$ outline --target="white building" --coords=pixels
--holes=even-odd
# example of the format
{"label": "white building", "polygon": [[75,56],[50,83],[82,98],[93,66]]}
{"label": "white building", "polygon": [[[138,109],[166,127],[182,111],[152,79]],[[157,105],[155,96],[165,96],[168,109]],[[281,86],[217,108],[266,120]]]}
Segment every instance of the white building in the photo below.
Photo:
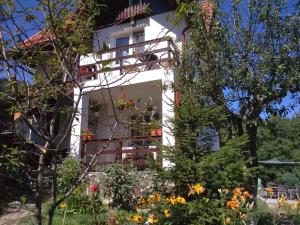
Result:
{"label": "white building", "polygon": [[[175,77],[172,67],[174,53],[175,49],[181,49],[184,33],[188,24],[184,21],[178,26],[173,25],[170,21],[175,12],[176,6],[176,0],[110,0],[108,4],[108,11],[96,19],[98,29],[94,32],[93,41],[93,52],[80,58],[80,78],[85,82],[84,94],[80,102],[78,113],[78,120],[74,120],[71,138],[71,150],[73,154],[83,157],[86,163],[97,151],[101,150],[113,133],[113,138],[109,145],[103,152],[98,162],[103,165],[114,163],[135,163],[138,167],[143,168],[147,156],[152,155],[156,159],[160,153],[159,146],[171,146],[175,144],[175,139],[170,129],[172,125],[169,119],[174,117],[174,110],[175,94],[172,87]],[[83,140],[83,131],[89,128],[95,135],[92,140],[87,141]],[[138,128],[130,123],[139,116]],[[161,163],[165,167],[171,166],[169,162],[163,159]],[[73,98],[78,99],[79,90],[75,88]],[[149,130],[149,124],[154,124],[158,127]],[[114,126],[118,120],[117,126],[114,131]]]}

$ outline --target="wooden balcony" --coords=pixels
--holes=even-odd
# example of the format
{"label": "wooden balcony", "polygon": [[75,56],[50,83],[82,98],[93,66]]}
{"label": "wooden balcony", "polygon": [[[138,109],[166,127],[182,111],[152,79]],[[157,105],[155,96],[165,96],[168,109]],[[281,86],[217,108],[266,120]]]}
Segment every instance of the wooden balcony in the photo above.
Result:
{"label": "wooden balcony", "polygon": [[[121,47],[116,48],[112,48],[98,52],[95,58],[97,58],[96,62],[92,64],[86,64],[80,66],[80,77],[84,79],[94,76],[98,74],[116,71],[120,71],[120,74],[134,73],[138,73],[146,70],[150,70],[170,67],[173,59],[176,46],[170,37],[165,37],[151,40],[128,45]],[[126,52],[126,54],[122,53]]]}
{"label": "wooden balcony", "polygon": [[143,16],[149,14],[150,12],[150,4],[146,3],[141,3],[143,4],[139,4],[126,8],[120,12],[117,16],[115,20],[119,22],[120,21],[124,21],[128,19],[132,19],[139,16]]}
{"label": "wooden balcony", "polygon": [[[101,151],[98,162],[98,165],[102,166],[114,164],[131,164],[135,166],[140,170],[144,170],[147,166],[146,162],[148,157],[153,157],[154,161],[158,159],[159,148],[157,146],[161,142],[162,136],[156,136],[154,137],[143,137],[121,138],[115,138],[111,140],[106,139],[96,140],[92,140],[86,141],[82,140],[81,157],[86,164],[89,163],[90,159],[96,154]],[[101,147],[109,142],[110,147],[102,151],[102,147]],[[144,144],[140,145],[136,143],[145,143],[148,142],[148,144]],[[111,158],[108,160],[104,158],[106,156],[110,156],[106,158]],[[127,145],[130,144],[130,146]]]}

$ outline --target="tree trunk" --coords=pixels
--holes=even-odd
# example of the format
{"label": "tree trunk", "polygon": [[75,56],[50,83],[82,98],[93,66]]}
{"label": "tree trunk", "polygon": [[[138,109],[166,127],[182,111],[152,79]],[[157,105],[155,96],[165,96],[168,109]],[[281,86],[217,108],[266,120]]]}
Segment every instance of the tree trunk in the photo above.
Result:
{"label": "tree trunk", "polygon": [[[248,167],[251,168],[257,168],[259,164],[258,165],[257,148],[257,133],[258,127],[256,124],[252,123],[251,124],[247,124],[246,128],[249,141],[247,147],[247,153],[249,157]],[[251,190],[255,198],[257,195],[257,191],[258,173],[254,171],[251,173],[253,174],[252,179],[254,179],[250,182],[251,188],[253,190]]]}
{"label": "tree trunk", "polygon": [[57,192],[57,163],[55,157],[52,161],[52,165],[51,167],[52,171],[51,182],[51,194],[50,203],[51,205],[48,211],[47,220],[47,225],[52,225],[54,213],[56,208]]}
{"label": "tree trunk", "polygon": [[35,194],[35,216],[36,224],[38,225],[42,225],[42,192],[43,174],[45,162],[45,156],[42,152],[39,158],[38,172],[37,177],[37,182]]}

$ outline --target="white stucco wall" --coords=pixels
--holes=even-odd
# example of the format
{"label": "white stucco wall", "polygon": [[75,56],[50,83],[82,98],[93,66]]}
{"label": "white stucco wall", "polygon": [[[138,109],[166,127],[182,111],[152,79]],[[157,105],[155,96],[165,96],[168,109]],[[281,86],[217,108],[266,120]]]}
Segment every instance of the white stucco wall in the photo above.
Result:
{"label": "white stucco wall", "polygon": [[[171,85],[174,80],[174,74],[172,70],[164,69],[160,69],[150,70],[122,75],[117,71],[98,74],[94,79],[85,81],[85,86],[84,91],[86,94],[83,98],[80,104],[79,115],[79,120],[74,121],[72,133],[71,144],[74,154],[80,154],[80,130],[89,126],[86,118],[89,99],[95,100],[95,92],[97,98],[100,102],[103,97],[100,96],[99,90],[107,88],[121,90],[122,87],[130,89],[128,97],[132,97],[140,91],[132,89],[135,85],[147,84],[153,82],[157,82],[166,87],[164,91],[160,89],[154,89],[149,86],[143,86],[143,96],[159,95],[159,109],[163,125],[162,145],[172,146],[175,144],[175,140],[170,131],[171,125],[169,120],[174,117],[174,111],[172,105],[174,101],[174,94]],[[182,32],[186,25],[184,22],[178,27],[171,24],[168,20],[175,12],[168,12],[135,21],[134,27],[128,23],[121,24],[109,27],[95,32],[93,42],[94,48],[94,52],[99,51],[103,46],[104,41],[109,48],[115,48],[116,37],[129,36],[130,38],[129,44],[133,43],[132,33],[144,30],[145,37],[145,41],[151,40],[167,36],[172,38],[178,47],[181,48],[181,38]],[[96,128],[100,138],[108,138],[111,132],[110,126],[106,122],[102,120],[102,127],[97,123]],[[81,57],[80,65],[92,64],[101,58],[95,53]],[[167,41],[153,46],[147,46],[144,48],[162,48],[167,47]],[[125,132],[123,128],[119,127],[115,137],[120,137],[124,136]],[[114,53],[110,53],[102,55],[102,59],[106,59],[115,57]],[[167,160],[163,160],[163,167],[169,167],[172,165]],[[113,115],[112,107],[108,105],[107,113]],[[114,122],[113,118],[109,121],[110,125]],[[157,92],[153,94],[153,90]],[[115,65],[109,65],[113,67]]]}

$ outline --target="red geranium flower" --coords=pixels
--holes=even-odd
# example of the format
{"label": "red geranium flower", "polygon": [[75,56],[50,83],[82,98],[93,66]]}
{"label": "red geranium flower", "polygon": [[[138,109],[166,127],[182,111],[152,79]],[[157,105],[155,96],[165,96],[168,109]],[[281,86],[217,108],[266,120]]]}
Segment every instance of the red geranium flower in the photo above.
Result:
{"label": "red geranium flower", "polygon": [[89,188],[90,188],[90,191],[94,193],[98,192],[99,188],[97,183],[92,183]]}

